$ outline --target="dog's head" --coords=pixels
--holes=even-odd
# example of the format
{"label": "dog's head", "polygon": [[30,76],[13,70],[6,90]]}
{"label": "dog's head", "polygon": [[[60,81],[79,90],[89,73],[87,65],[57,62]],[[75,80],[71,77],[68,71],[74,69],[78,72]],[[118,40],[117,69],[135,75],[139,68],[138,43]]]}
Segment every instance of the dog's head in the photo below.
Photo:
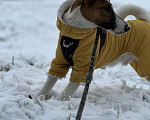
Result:
{"label": "dog's head", "polygon": [[111,32],[116,35],[121,34],[127,32],[130,28],[120,17],[116,15],[114,11],[111,2],[110,4],[110,0],[76,0],[72,6],[71,8],[71,12],[76,8],[79,6],[81,6],[81,12],[84,17],[88,20],[105,29]]}

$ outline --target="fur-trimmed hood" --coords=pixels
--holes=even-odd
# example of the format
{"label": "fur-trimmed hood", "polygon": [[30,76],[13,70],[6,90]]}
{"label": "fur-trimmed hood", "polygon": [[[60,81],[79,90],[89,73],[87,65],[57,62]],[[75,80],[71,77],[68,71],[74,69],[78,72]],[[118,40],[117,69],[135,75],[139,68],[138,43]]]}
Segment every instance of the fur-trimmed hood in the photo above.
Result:
{"label": "fur-trimmed hood", "polygon": [[60,31],[60,32],[62,35],[70,37],[76,39],[82,39],[94,33],[95,35],[96,31],[96,28],[90,29],[77,29],[69,26],[65,24],[60,20],[59,19],[58,17],[57,23],[57,27]]}
{"label": "fur-trimmed hood", "polygon": [[[58,10],[57,15],[60,21],[69,26],[77,29],[92,29],[99,26],[97,26],[97,25],[92,22],[91,22],[84,17],[81,12],[80,9],[81,6],[78,6],[75,10],[70,13],[71,7],[70,8],[67,12],[67,13],[69,13],[64,15],[65,10],[68,8],[70,7],[68,6],[72,6],[72,4],[76,1],[74,0],[68,0],[66,1],[60,6]],[[64,18],[64,19],[62,18],[63,16]]]}
{"label": "fur-trimmed hood", "polygon": [[57,13],[57,17],[61,20],[60,21],[64,23],[63,19],[62,18],[63,15],[65,10],[70,6],[72,5],[74,1],[77,1],[75,0],[66,0],[59,8]]}

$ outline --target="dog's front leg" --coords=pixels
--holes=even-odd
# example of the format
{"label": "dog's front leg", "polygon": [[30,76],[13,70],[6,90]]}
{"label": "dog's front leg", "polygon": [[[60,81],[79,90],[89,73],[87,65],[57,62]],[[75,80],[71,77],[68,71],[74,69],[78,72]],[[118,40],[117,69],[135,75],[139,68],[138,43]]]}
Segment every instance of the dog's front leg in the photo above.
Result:
{"label": "dog's front leg", "polygon": [[49,75],[47,78],[47,79],[44,85],[41,90],[38,94],[37,97],[40,96],[44,96],[46,98],[49,92],[53,87],[57,81],[59,79],[57,77],[51,76]]}
{"label": "dog's front leg", "polygon": [[73,97],[72,96],[78,88],[80,84],[81,83],[70,82],[69,83],[66,87],[65,89],[61,94],[59,100],[62,101],[67,101],[71,98],[69,97]]}

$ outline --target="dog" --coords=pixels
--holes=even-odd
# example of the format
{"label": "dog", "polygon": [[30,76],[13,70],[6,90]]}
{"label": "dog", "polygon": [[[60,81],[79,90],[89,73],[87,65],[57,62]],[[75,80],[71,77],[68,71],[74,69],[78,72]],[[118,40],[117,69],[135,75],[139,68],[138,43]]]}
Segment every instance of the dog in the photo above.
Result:
{"label": "dog", "polygon": [[[146,32],[150,30],[150,17],[148,12],[144,9],[140,7],[133,5],[126,5],[119,8],[115,13],[113,9],[112,5],[109,0],[66,0],[60,7],[58,11],[58,15],[57,26],[60,32],[57,49],[56,52],[56,56],[51,63],[51,67],[48,73],[48,76],[45,84],[36,97],[41,97],[39,98],[45,99],[50,91],[58,80],[64,77],[67,73],[70,67],[72,67],[72,71],[70,81],[69,83],[61,94],[59,100],[63,101],[65,100],[69,100],[82,82],[85,83],[85,77],[88,72],[91,58],[91,55],[95,39],[97,29],[95,28],[100,27],[106,30],[107,34],[104,46],[102,48],[99,52],[100,45],[99,41],[98,45],[95,58],[94,69],[102,68],[105,66],[114,66],[120,62],[124,65],[130,64],[141,77],[146,77],[149,81],[150,71],[150,62],[146,60],[150,58],[150,57],[147,53],[150,47],[146,46],[150,40],[150,35]],[[134,15],[137,19],[137,20],[125,22],[124,20],[127,15]],[[68,55],[68,61],[66,57],[64,57]],[[142,43],[144,45],[141,48]],[[143,59],[144,56],[147,59]],[[141,36],[139,36],[140,32]],[[135,36],[137,36],[137,40]]]}

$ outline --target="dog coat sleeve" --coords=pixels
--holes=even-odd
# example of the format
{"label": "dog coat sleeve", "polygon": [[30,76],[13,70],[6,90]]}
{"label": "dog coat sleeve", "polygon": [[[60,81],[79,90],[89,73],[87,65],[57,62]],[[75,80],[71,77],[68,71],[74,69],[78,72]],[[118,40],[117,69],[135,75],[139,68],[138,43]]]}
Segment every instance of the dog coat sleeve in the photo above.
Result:
{"label": "dog coat sleeve", "polygon": [[61,42],[61,36],[62,36],[60,33],[59,38],[59,39],[56,51],[56,57],[52,60],[51,64],[51,68],[50,68],[48,73],[51,75],[53,75],[57,77],[65,77],[69,69],[70,65],[65,58],[62,52],[61,47],[60,40]]}

